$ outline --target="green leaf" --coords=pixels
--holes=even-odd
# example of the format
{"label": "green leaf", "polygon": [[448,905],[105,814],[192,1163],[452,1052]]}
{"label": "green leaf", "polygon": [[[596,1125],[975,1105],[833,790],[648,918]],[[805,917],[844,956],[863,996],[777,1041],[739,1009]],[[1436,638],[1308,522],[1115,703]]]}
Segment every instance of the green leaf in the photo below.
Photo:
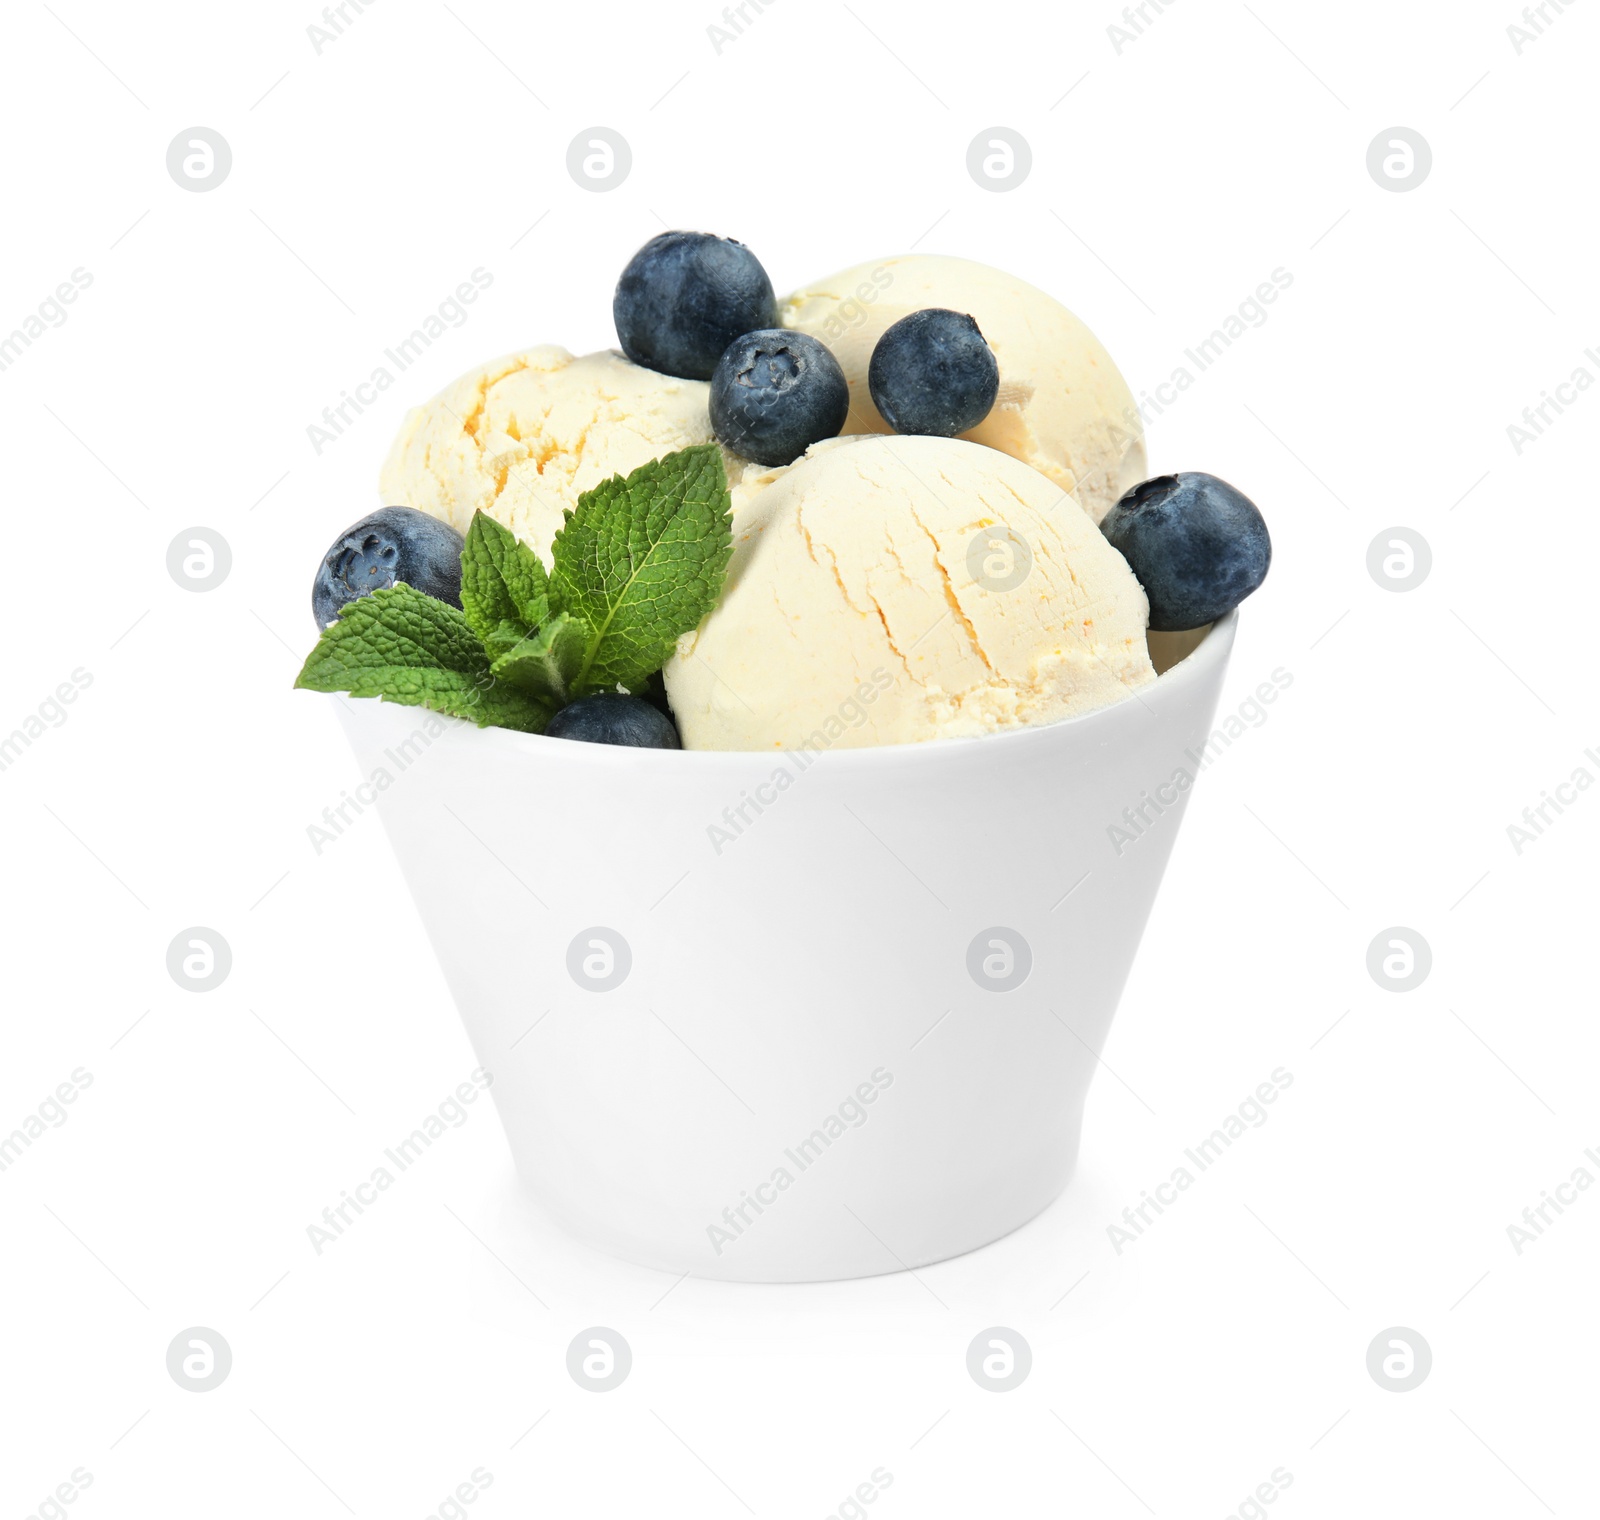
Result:
{"label": "green leaf", "polygon": [[590,625],[590,644],[572,685],[573,696],[618,688],[634,692],[667,661],[679,636],[695,628],[716,604],[732,548],[728,490],[721,452],[715,445],[702,445],[664,456],[625,477],[613,477],[583,495],[554,538],[550,584],[551,602]]}
{"label": "green leaf", "polygon": [[541,733],[550,717],[550,707],[512,686],[495,680],[484,648],[463,613],[402,583],[352,601],[323,633],[295,682],[296,687],[326,692],[344,692],[433,710],[473,722]]}
{"label": "green leaf", "polygon": [[572,684],[581,667],[592,637],[590,628],[580,619],[561,613],[551,618],[534,634],[494,661],[491,670],[496,679],[554,708],[563,707],[571,698]]}
{"label": "green leaf", "polygon": [[470,525],[461,554],[462,581],[460,598],[467,621],[486,645],[502,623],[511,623],[524,635],[544,622],[550,611],[547,573],[535,553],[495,519],[477,510]]}
{"label": "green leaf", "polygon": [[503,621],[482,640],[491,664],[520,646],[532,635],[520,619]]}

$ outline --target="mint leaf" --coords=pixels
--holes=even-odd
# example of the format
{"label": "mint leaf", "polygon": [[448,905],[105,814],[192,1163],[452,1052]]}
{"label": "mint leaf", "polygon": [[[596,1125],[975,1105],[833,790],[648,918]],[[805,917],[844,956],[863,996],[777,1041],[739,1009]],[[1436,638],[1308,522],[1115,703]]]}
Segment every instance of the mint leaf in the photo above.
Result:
{"label": "mint leaf", "polygon": [[590,643],[572,685],[573,696],[618,688],[634,692],[667,661],[679,636],[695,628],[716,604],[732,548],[728,490],[721,452],[715,445],[702,445],[664,456],[626,476],[610,478],[582,495],[554,539],[549,587],[551,601],[590,626]]}
{"label": "mint leaf", "polygon": [[581,667],[593,634],[583,621],[562,612],[549,619],[538,631],[495,660],[491,668],[496,679],[553,708],[558,708],[570,701],[572,684]]}
{"label": "mint leaf", "polygon": [[502,623],[510,623],[523,635],[544,622],[550,611],[547,574],[535,553],[495,519],[477,510],[470,525],[461,554],[461,601],[466,620],[487,645]]}
{"label": "mint leaf", "polygon": [[519,647],[532,636],[528,627],[520,619],[503,621],[482,640],[491,663]]}
{"label": "mint leaf", "polygon": [[478,723],[541,733],[550,716],[550,706],[493,677],[487,655],[464,613],[402,583],[349,602],[336,622],[327,627],[296,680],[295,687],[327,692],[342,692],[430,709]]}

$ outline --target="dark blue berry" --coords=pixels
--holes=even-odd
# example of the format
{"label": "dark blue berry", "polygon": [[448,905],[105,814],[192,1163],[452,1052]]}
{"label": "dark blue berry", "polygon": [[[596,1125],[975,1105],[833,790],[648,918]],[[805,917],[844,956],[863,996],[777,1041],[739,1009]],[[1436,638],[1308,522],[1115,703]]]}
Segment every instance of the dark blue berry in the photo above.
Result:
{"label": "dark blue berry", "polygon": [[383,507],[348,528],[329,548],[319,565],[313,587],[313,611],[319,628],[327,628],[350,601],[401,581],[430,596],[460,608],[462,536],[444,522],[411,507]]}
{"label": "dark blue berry", "polygon": [[995,357],[972,316],[941,308],[928,308],[911,313],[888,327],[878,341],[869,361],[868,386],[873,401],[887,425],[900,434],[954,437],[978,425],[992,409],[1000,381]]}
{"label": "dark blue berry", "polygon": [[806,334],[766,327],[740,336],[726,349],[711,378],[709,414],[717,439],[729,450],[761,465],[788,465],[815,442],[839,435],[849,412],[849,388],[841,366],[822,342]]}
{"label": "dark blue berry", "polygon": [[1267,528],[1257,507],[1233,486],[1207,473],[1191,472],[1148,479],[1125,494],[1100,523],[1105,537],[1124,557],[1150,599],[1150,629],[1165,632],[1192,630],[1215,621],[1234,609],[1263,583],[1271,562],[1271,544]]}
{"label": "dark blue berry", "polygon": [[619,280],[613,300],[614,320],[622,350],[632,362],[672,376],[708,380],[728,345],[743,333],[776,325],[776,303],[772,284],[760,262],[742,243],[705,233],[670,230],[653,238],[632,257]]}
{"label": "dark blue berry", "polygon": [[681,749],[679,736],[672,720],[649,702],[640,698],[618,694],[603,694],[581,698],[560,709],[550,721],[545,731],[546,736],[592,743],[670,749]]}

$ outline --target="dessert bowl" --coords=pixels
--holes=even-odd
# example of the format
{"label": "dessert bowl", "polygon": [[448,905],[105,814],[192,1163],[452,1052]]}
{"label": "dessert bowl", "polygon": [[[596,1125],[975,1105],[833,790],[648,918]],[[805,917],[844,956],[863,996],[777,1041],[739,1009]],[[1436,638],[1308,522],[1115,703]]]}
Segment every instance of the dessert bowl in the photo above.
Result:
{"label": "dessert bowl", "polygon": [[[333,699],[364,774],[374,780],[384,824],[493,1094],[527,1193],[567,1231],[601,1250],[667,1272],[733,1281],[794,1282],[862,1277],[930,1264],[988,1244],[1026,1223],[1060,1195],[1075,1167],[1086,1093],[1158,888],[1211,725],[1236,630],[1235,614],[1168,645],[1173,665],[1123,702],[1053,724],[915,744],[806,751],[673,751],[578,743],[472,724],[379,700]],[[860,705],[847,697],[837,719],[849,726]]]}

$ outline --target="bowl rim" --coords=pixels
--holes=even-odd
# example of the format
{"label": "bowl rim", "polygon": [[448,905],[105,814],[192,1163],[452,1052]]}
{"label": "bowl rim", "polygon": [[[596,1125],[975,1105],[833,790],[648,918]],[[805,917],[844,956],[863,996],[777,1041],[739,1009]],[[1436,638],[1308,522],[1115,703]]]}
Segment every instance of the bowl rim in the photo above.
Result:
{"label": "bowl rim", "polygon": [[[468,720],[431,712],[442,723],[476,732],[480,740],[529,757],[578,759],[578,748],[586,765],[639,767],[642,763],[670,769],[687,763],[703,769],[710,765],[747,766],[752,759],[771,760],[801,752],[783,748],[752,750],[688,749],[670,750],[583,743],[493,726],[479,728]],[[1131,703],[1118,700],[1092,711],[1047,723],[1022,725],[988,734],[955,736],[919,741],[829,749],[814,756],[827,755],[830,769],[884,766],[896,759],[933,762],[983,745],[986,749],[1043,742],[1045,736],[1067,732],[1080,735],[1091,727],[1117,721]],[[1144,692],[1169,693],[1203,680],[1228,661],[1240,617],[1237,608],[1208,626],[1197,646],[1149,685],[1129,694],[1141,699]],[[375,698],[353,698],[347,693],[329,693],[329,700],[341,700],[352,717],[361,713],[355,703],[380,703],[397,710],[428,713],[432,710]]]}

